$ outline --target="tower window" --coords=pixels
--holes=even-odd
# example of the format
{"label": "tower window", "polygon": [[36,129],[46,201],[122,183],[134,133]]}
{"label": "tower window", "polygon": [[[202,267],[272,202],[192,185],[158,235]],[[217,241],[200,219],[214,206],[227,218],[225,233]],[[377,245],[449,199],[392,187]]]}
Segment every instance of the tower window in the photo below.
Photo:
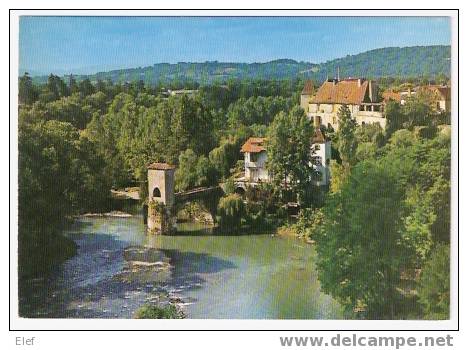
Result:
{"label": "tower window", "polygon": [[153,191],[153,197],[159,198],[161,197],[161,193],[158,187],[155,187]]}

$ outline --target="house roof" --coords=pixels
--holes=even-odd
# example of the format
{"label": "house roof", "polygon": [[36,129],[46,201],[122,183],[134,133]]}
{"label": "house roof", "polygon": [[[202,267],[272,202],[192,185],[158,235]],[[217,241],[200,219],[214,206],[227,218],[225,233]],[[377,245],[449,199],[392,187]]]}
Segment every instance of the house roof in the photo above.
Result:
{"label": "house roof", "polygon": [[362,79],[345,79],[347,80],[335,81],[325,81],[318,90],[315,96],[312,100],[313,103],[328,103],[351,104],[359,104],[363,102],[365,97],[369,81]]}
{"label": "house roof", "polygon": [[398,92],[396,92],[389,90],[382,92],[382,96],[384,100],[384,101],[395,100],[393,101],[401,102],[402,98],[401,94]]}
{"label": "house roof", "polygon": [[425,86],[421,87],[422,90],[426,89],[431,91],[439,95],[442,99],[446,100],[450,100],[451,93],[451,89],[449,86],[435,85],[427,85],[429,86]]}
{"label": "house roof", "polygon": [[251,137],[244,143],[241,149],[241,152],[246,153],[259,153],[263,151],[267,151],[264,145],[266,138]]}
{"label": "house roof", "polygon": [[150,163],[147,168],[153,170],[171,170],[177,168],[173,165],[172,165],[165,163]]}
{"label": "house roof", "polygon": [[314,91],[314,85],[312,80],[307,80],[305,83],[304,87],[301,93],[303,95],[313,95]]}
{"label": "house roof", "polygon": [[312,138],[312,143],[315,144],[320,143],[324,143],[328,140],[321,130],[320,128],[315,128],[314,134]]}

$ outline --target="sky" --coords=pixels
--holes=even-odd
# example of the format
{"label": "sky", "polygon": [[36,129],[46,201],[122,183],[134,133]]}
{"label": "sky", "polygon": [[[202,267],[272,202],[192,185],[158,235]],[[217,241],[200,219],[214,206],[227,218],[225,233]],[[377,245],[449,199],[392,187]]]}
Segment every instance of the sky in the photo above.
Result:
{"label": "sky", "polygon": [[19,71],[28,71],[32,74],[87,74],[114,69],[142,67],[164,62],[168,63],[217,61],[222,62],[265,62],[281,58],[317,63],[382,47],[429,45],[450,45],[450,18],[446,17],[163,17],[71,17],[21,16],[19,32]]}

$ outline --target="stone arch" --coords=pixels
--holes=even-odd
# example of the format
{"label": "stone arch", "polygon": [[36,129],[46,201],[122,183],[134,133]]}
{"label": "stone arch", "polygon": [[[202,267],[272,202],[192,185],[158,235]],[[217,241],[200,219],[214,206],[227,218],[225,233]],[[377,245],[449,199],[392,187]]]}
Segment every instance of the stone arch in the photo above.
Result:
{"label": "stone arch", "polygon": [[161,192],[159,188],[157,187],[156,186],[153,190],[152,195],[153,198],[161,198]]}

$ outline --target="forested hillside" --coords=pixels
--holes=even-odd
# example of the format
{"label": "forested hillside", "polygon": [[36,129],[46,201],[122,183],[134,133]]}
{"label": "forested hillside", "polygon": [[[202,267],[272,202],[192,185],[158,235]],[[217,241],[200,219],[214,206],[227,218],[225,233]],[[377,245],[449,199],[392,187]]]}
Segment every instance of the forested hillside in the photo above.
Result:
{"label": "forested hillside", "polygon": [[[395,47],[377,49],[354,55],[350,55],[322,63],[299,62],[289,59],[281,59],[263,63],[229,63],[216,61],[199,63],[189,62],[180,62],[176,64],[158,63],[151,66],[102,72],[88,76],[80,75],[74,77],[79,81],[89,78],[91,81],[110,80],[121,83],[141,80],[146,84],[150,85],[178,82],[192,82],[200,84],[208,84],[216,81],[221,82],[233,79],[276,79],[305,78],[322,81],[328,76],[335,76],[339,67],[341,76],[361,76],[370,78],[389,77],[423,77],[434,78],[441,75],[450,76],[450,46],[416,46],[403,48]],[[47,80],[47,76],[34,77],[34,82],[44,84]]]}

